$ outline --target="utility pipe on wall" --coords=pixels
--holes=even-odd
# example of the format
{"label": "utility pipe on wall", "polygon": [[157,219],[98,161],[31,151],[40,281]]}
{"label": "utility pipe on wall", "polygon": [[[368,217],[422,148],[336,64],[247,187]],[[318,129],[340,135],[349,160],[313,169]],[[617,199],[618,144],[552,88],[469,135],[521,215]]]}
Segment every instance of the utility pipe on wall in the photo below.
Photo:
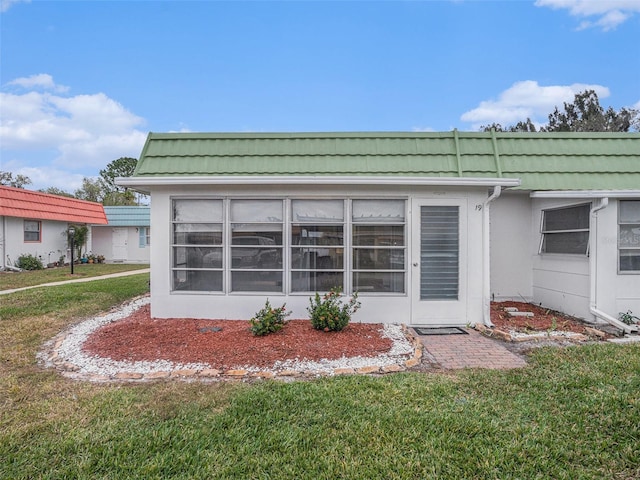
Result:
{"label": "utility pipe on wall", "polygon": [[492,194],[484,201],[483,206],[483,256],[482,260],[483,268],[483,321],[486,326],[493,327],[490,316],[491,293],[490,288],[490,217],[489,215],[490,211],[489,204],[501,195],[501,186],[495,186]]}
{"label": "utility pipe on wall", "polygon": [[598,245],[597,234],[597,212],[607,207],[609,199],[605,197],[599,199],[590,211],[590,227],[591,237],[589,257],[590,279],[590,313],[595,316],[620,329],[625,333],[631,333],[632,328],[610,315],[602,311],[598,308],[597,295],[597,249]]}

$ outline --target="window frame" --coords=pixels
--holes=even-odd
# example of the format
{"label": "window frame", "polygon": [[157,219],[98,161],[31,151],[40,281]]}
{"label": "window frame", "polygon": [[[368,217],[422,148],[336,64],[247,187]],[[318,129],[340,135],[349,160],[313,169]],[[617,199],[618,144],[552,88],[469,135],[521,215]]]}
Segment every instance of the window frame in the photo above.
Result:
{"label": "window frame", "polygon": [[[42,243],[42,221],[38,220],[28,219],[23,219],[23,243]],[[27,225],[28,223],[37,225],[37,230],[27,230]],[[37,239],[27,239],[27,233],[37,233]]]}
{"label": "window frame", "polygon": [[[407,286],[408,240],[407,221],[408,215],[406,198],[349,198],[349,249],[350,253],[349,274],[351,291],[357,291],[361,294],[367,295],[389,295],[398,296],[407,294]],[[354,217],[353,208],[354,202],[374,202],[376,201],[402,202],[403,208],[402,220],[394,221],[357,221]],[[357,244],[355,238],[357,227],[402,227],[402,245],[367,245]],[[402,291],[359,290],[356,286],[356,275],[364,273],[402,275]],[[403,263],[402,268],[369,268],[356,267],[357,251],[370,250],[374,252],[388,252],[391,258],[393,252],[402,252]]]}
{"label": "window frame", "polygon": [[[226,293],[227,277],[225,266],[225,248],[226,244],[225,227],[226,220],[224,199],[219,197],[210,197],[203,196],[199,197],[170,197],[170,220],[169,224],[170,244],[170,292],[173,294],[222,294]],[[174,216],[176,201],[199,201],[204,201],[221,202],[221,221],[217,222],[193,220],[183,221],[176,220]],[[221,267],[198,268],[180,267],[176,266],[176,248],[194,249],[202,247],[216,249],[220,249],[221,261]],[[221,240],[220,245],[214,244],[192,244],[176,242],[176,233],[175,226],[179,224],[212,225],[220,225],[220,232]],[[190,271],[192,276],[196,272],[209,272],[211,271],[220,272],[221,276],[221,288],[214,290],[205,290],[181,289],[175,288],[175,278],[176,272],[186,272],[185,275],[189,276]]]}
{"label": "window frame", "polygon": [[[540,223],[541,238],[538,253],[541,255],[562,255],[581,256],[588,257],[590,253],[590,244],[591,240],[590,221],[591,202],[574,204],[557,207],[542,209],[541,214],[541,225]],[[588,211],[587,218],[587,226],[582,228],[552,229],[545,229],[548,212],[554,212],[578,208],[586,207]],[[587,240],[584,252],[568,252],[552,251],[550,252],[545,250],[546,241],[547,237],[560,234],[570,234],[574,233],[579,234],[587,232]]]}
{"label": "window frame", "polygon": [[636,222],[622,221],[622,204],[627,202],[632,203],[636,203],[640,210],[640,200],[634,200],[630,199],[628,200],[619,200],[618,205],[618,215],[617,222],[618,226],[617,239],[617,273],[621,275],[640,275],[640,269],[634,270],[621,270],[621,264],[622,252],[637,251],[640,257],[640,244],[637,246],[621,246],[621,238],[622,226],[634,226],[640,229],[640,221]]}
{"label": "window frame", "polygon": [[[286,236],[287,216],[286,197],[255,197],[235,196],[226,198],[223,207],[226,219],[223,223],[223,235],[226,239],[223,256],[227,259],[226,268],[223,263],[224,274],[227,279],[225,293],[232,295],[253,295],[257,294],[272,295],[284,295],[287,289],[286,282]],[[282,238],[281,244],[252,246],[250,245],[234,244],[234,226],[242,224],[256,226],[273,226],[277,225],[281,227],[279,231]],[[282,220],[278,221],[274,220],[261,221],[253,220],[242,221],[233,218],[233,202],[252,202],[271,201],[280,203]],[[256,250],[260,251],[279,250],[282,262],[279,268],[248,269],[234,264],[233,258],[234,250],[238,252],[245,250]],[[233,274],[251,272],[266,274],[280,271],[280,290],[233,290]]]}

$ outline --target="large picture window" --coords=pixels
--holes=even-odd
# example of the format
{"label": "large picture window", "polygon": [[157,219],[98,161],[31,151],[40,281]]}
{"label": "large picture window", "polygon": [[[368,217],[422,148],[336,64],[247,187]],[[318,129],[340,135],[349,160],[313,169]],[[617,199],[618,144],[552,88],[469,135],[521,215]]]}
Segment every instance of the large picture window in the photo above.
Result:
{"label": "large picture window", "polygon": [[173,291],[236,293],[252,292],[301,293],[326,292],[336,287],[348,292],[404,294],[406,289],[406,199],[297,199],[271,198],[263,199],[223,198],[176,199],[172,200],[171,278]]}
{"label": "large picture window", "polygon": [[328,291],[335,286],[344,290],[344,223],[345,217],[343,200],[292,200],[291,205],[291,291],[296,292],[315,292]]}
{"label": "large picture window", "polygon": [[41,222],[33,220],[24,220],[24,242],[41,242]]}
{"label": "large picture window", "polygon": [[353,289],[362,292],[387,292],[400,293],[404,292],[405,270],[405,202],[401,200],[352,200],[352,257]]}
{"label": "large picture window", "polygon": [[172,272],[173,290],[202,291],[223,291],[223,268],[224,264],[223,247],[223,200],[204,199],[192,200],[173,200],[172,228],[173,227],[172,251],[173,249]]}
{"label": "large picture window", "polygon": [[619,267],[619,272],[633,272],[640,273],[640,200],[632,201],[620,201],[619,206],[619,233],[618,237]]}
{"label": "large picture window", "polygon": [[589,228],[590,204],[584,204],[580,205],[546,210],[543,211],[541,253],[566,254],[580,254],[585,255],[588,253],[589,239]]}

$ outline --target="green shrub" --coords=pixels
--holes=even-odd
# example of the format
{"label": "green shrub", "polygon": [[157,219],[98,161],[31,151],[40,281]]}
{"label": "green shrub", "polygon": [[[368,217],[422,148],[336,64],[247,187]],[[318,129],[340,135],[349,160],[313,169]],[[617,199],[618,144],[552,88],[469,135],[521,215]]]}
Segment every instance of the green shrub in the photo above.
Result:
{"label": "green shrub", "polygon": [[16,266],[24,270],[40,270],[44,268],[41,260],[38,258],[30,254],[23,254],[18,257],[16,262]]}
{"label": "green shrub", "polygon": [[257,336],[262,336],[279,331],[283,328],[286,323],[286,317],[291,314],[291,311],[286,312],[286,304],[284,304],[278,308],[273,308],[267,299],[263,308],[252,318],[250,320],[251,327],[250,328],[252,333]]}
{"label": "green shrub", "polygon": [[341,289],[334,287],[322,297],[316,292],[315,297],[310,299],[310,306],[308,309],[313,327],[318,330],[331,331],[341,331],[347,326],[353,314],[360,308],[361,304],[357,299],[359,293],[355,292],[351,298],[347,303],[343,303]]}

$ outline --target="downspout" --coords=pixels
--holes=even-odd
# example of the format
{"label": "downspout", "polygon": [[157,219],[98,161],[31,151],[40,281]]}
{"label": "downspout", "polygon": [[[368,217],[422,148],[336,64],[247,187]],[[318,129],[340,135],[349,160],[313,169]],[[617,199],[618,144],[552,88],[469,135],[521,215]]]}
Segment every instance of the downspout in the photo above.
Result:
{"label": "downspout", "polygon": [[597,217],[596,213],[601,210],[607,207],[609,199],[605,197],[600,199],[590,210],[590,223],[591,237],[589,257],[590,277],[590,313],[596,317],[620,329],[625,333],[631,333],[632,329],[631,327],[599,309],[597,305]]}
{"label": "downspout", "polygon": [[483,268],[483,322],[488,327],[493,327],[490,316],[490,303],[491,301],[490,280],[490,211],[489,204],[500,196],[502,188],[501,186],[495,186],[493,192],[483,203],[483,256],[482,260]]}

